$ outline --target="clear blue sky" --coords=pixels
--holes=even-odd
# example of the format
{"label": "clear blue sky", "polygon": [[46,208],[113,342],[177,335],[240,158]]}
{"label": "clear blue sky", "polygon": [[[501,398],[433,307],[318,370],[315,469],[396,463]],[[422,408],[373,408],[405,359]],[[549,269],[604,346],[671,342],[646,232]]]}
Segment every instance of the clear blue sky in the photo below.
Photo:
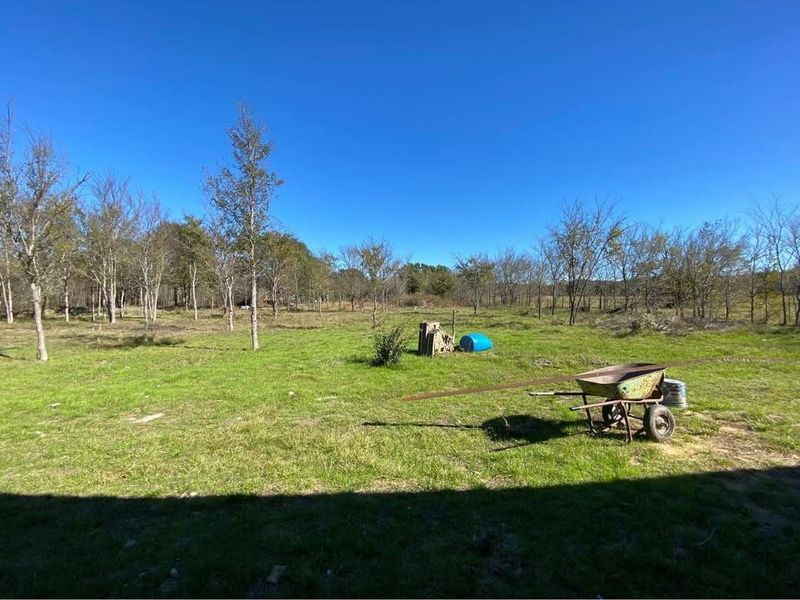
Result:
{"label": "clear blue sky", "polygon": [[333,250],[371,235],[389,238],[400,253],[427,262],[452,262],[453,255],[514,245],[526,249],[547,223],[555,220],[561,198],[615,198],[631,218],[672,224],[739,215],[750,199],[774,192],[795,203],[800,197],[800,1],[630,2],[251,2],[4,2],[0,18],[0,97],[14,100],[18,119],[51,136],[81,170],[129,174],[137,186],[156,191],[174,216],[203,211],[202,172],[227,156],[226,128],[233,122],[237,102],[247,101],[268,126],[275,143],[274,167],[286,181],[274,203],[274,214],[313,248]]}

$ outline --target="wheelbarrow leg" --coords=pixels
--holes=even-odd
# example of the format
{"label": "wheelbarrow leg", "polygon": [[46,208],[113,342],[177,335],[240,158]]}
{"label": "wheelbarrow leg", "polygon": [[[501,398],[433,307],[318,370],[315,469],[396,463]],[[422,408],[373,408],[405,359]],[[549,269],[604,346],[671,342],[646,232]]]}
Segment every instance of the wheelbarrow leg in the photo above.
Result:
{"label": "wheelbarrow leg", "polygon": [[[585,411],[589,430],[591,435],[596,435],[600,433],[595,427],[591,417],[591,409],[586,407]],[[584,405],[588,405],[586,393],[581,393],[582,399]]]}
{"label": "wheelbarrow leg", "polygon": [[626,443],[630,443],[632,441],[633,437],[630,426],[627,407],[625,406],[625,402],[620,401],[619,404],[623,417],[626,429]]}

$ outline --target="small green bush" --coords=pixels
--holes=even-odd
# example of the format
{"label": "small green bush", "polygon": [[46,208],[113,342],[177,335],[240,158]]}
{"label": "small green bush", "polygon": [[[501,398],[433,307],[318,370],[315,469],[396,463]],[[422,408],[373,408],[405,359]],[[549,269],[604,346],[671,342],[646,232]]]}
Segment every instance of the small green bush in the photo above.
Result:
{"label": "small green bush", "polygon": [[402,326],[397,325],[387,331],[374,334],[374,346],[375,354],[373,358],[372,363],[377,366],[383,366],[398,363],[402,355],[407,339],[403,332]]}

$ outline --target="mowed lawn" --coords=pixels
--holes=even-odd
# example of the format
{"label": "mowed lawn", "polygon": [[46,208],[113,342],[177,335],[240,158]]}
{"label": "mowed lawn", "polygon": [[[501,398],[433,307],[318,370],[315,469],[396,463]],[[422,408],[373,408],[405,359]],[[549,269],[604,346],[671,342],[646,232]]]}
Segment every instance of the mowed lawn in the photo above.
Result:
{"label": "mowed lawn", "polygon": [[[371,596],[797,596],[800,582],[800,331],[790,328],[703,330],[680,336],[657,333],[622,335],[590,322],[572,328],[519,310],[488,311],[473,318],[466,310],[458,316],[458,333],[482,330],[497,344],[493,352],[424,358],[414,355],[418,322],[429,318],[449,323],[449,311],[382,313],[383,325],[403,323],[411,340],[399,367],[371,367],[371,315],[345,312],[281,314],[276,325],[264,315],[261,352],[250,353],[245,312],[237,313],[236,332],[226,333],[221,316],[206,311],[197,323],[186,314],[164,312],[153,342],[145,342],[140,321],[129,318],[114,327],[79,319],[67,325],[53,316],[47,320],[50,362],[35,362],[35,337],[29,320],[0,328],[0,594],[8,596]],[[675,439],[660,445],[639,438],[627,446],[620,432],[591,438],[568,398],[530,398],[525,388],[413,402],[401,401],[408,394],[549,377],[627,361],[675,362],[715,356],[720,361],[670,368],[667,375],[687,383],[690,408],[678,414]],[[529,389],[571,388],[569,383]]]}

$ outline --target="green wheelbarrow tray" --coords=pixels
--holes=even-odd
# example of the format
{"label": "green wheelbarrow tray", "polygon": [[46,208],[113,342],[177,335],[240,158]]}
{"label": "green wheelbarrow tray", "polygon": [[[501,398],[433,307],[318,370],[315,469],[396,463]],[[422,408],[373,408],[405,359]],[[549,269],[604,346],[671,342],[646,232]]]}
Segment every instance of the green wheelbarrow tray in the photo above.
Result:
{"label": "green wheelbarrow tray", "polygon": [[666,366],[650,363],[627,363],[607,367],[583,373],[576,375],[576,382],[584,394],[592,396],[598,396],[610,399],[631,400],[642,400],[661,396],[661,389],[665,374]]}

